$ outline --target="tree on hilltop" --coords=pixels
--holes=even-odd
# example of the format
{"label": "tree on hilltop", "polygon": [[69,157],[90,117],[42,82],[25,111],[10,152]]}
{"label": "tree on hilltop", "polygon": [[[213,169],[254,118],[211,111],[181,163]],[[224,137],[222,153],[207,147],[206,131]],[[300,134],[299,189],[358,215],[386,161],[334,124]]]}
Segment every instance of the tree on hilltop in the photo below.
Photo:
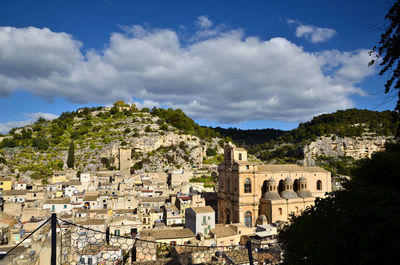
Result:
{"label": "tree on hilltop", "polygon": [[68,168],[74,168],[75,157],[74,152],[74,141],[72,138],[71,140],[68,153],[67,164]]}

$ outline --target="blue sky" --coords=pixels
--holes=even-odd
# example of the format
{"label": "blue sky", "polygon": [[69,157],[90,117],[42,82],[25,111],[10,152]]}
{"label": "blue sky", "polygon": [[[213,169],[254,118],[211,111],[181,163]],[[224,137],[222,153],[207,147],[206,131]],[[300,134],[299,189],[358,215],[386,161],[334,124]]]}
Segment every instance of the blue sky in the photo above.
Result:
{"label": "blue sky", "polygon": [[12,127],[25,125],[41,116],[51,119],[65,111],[72,111],[80,107],[106,105],[121,99],[142,106],[180,107],[200,124],[225,127],[290,129],[318,114],[349,108],[380,110],[393,109],[395,100],[383,94],[384,77],[378,76],[377,69],[367,67],[368,59],[367,51],[378,42],[384,23],[384,15],[393,2],[384,0],[352,1],[158,1],[16,1],[3,0],[0,4],[0,132],[4,133]]}

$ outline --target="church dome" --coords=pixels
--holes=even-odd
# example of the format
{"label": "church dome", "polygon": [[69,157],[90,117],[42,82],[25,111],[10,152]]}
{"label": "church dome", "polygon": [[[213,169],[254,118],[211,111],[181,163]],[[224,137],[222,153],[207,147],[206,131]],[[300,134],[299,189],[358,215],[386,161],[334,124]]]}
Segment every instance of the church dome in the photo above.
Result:
{"label": "church dome", "polygon": [[301,189],[296,192],[299,197],[303,198],[312,197],[311,192],[308,190]]}
{"label": "church dome", "polygon": [[288,176],[289,177],[285,178],[284,182],[286,183],[284,184],[292,184],[293,183],[292,179]]}
{"label": "church dome", "polygon": [[278,192],[274,191],[267,191],[266,193],[265,191],[264,198],[264,199],[269,200],[278,200],[283,199],[279,196]]}
{"label": "church dome", "polygon": [[281,195],[282,198],[287,199],[295,199],[300,197],[292,190],[285,190],[283,191],[282,191],[280,195]]}
{"label": "church dome", "polygon": [[302,183],[307,183],[307,181],[305,177],[301,176],[299,179],[299,182]]}
{"label": "church dome", "polygon": [[273,176],[268,180],[268,184],[273,185],[277,183],[274,177]]}
{"label": "church dome", "polygon": [[266,216],[264,215],[259,215],[257,219],[256,223],[260,225],[267,224],[268,224],[268,221]]}

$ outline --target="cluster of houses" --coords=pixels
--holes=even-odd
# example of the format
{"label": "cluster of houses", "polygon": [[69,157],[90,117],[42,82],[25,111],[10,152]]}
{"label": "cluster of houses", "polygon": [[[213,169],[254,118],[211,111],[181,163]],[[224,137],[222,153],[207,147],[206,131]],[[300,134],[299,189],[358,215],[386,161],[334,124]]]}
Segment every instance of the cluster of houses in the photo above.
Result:
{"label": "cluster of houses", "polygon": [[[163,243],[174,246],[189,245],[204,247],[219,247],[236,246],[250,240],[265,246],[276,243],[277,227],[272,224],[267,224],[266,220],[259,220],[257,227],[248,227],[240,223],[226,224],[218,224],[217,215],[217,196],[213,188],[204,188],[204,184],[189,181],[193,176],[193,172],[155,173],[130,174],[118,171],[102,171],[95,174],[82,173],[78,177],[75,171],[55,171],[48,184],[43,184],[38,181],[0,177],[1,210],[0,217],[0,255],[2,250],[15,245],[46,221],[55,212],[60,220],[98,231],[109,232],[114,238],[119,237],[137,238],[148,242]],[[71,238],[69,243],[80,250],[79,256],[73,258],[83,264],[95,264],[104,251],[111,251],[99,243],[99,249],[94,252],[92,247],[85,250],[85,244]],[[35,243],[43,241],[39,235],[34,235],[29,239],[27,252],[35,250]],[[158,256],[156,252],[141,258],[154,261]],[[115,260],[122,260],[122,250],[114,251]],[[42,251],[43,260],[48,260],[50,247],[46,251]],[[137,259],[144,252],[138,248]],[[59,229],[72,229],[67,224]],[[29,253],[25,258],[29,263]],[[20,265],[23,259],[19,255]]]}

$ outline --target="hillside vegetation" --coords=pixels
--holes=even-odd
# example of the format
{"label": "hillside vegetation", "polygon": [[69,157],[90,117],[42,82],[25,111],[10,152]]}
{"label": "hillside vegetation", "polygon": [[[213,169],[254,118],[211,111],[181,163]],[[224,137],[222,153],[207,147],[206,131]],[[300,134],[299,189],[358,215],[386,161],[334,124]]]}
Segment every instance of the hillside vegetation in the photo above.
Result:
{"label": "hillside vegetation", "polygon": [[[75,149],[75,169],[84,171],[88,170],[93,171],[105,169],[118,169],[117,157],[119,148],[132,148],[132,173],[136,170],[160,170],[164,171],[184,167],[199,166],[204,158],[210,160],[218,158],[225,143],[224,139],[218,138],[219,134],[210,128],[202,127],[189,118],[180,110],[154,108],[150,110],[146,108],[139,109],[134,105],[129,105],[120,100],[109,108],[101,107],[83,108],[73,112],[64,112],[56,119],[50,121],[40,118],[32,125],[13,129],[7,135],[2,137],[0,145],[0,170],[7,174],[16,173],[24,174],[28,173],[35,178],[45,178],[51,175],[54,170],[67,169],[67,153],[73,140]],[[133,148],[137,144],[141,148]]]}
{"label": "hillside vegetation", "polygon": [[[199,126],[180,109],[145,108],[139,109],[122,101],[118,101],[110,108],[103,107],[83,108],[73,112],[64,112],[56,119],[50,121],[40,118],[30,126],[12,129],[8,135],[2,137],[0,144],[0,168],[5,174],[16,173],[28,173],[37,178],[44,178],[51,175],[53,171],[67,168],[67,153],[72,141],[76,151],[74,169],[85,170],[118,169],[118,148],[132,148],[132,172],[143,170],[160,170],[165,171],[182,167],[187,168],[203,164],[219,164],[222,160],[222,147],[230,141],[247,148],[250,154],[263,161],[271,163],[299,163],[304,157],[304,147],[321,136],[336,137],[353,137],[381,135],[386,136],[394,135],[398,126],[395,112],[387,111],[382,112],[352,109],[314,117],[311,121],[300,124],[298,128],[288,131],[270,129],[250,130],[214,128]],[[342,174],[349,173],[348,168],[356,161],[348,157],[333,157],[319,156],[316,160],[318,164],[335,173]]]}
{"label": "hillside vegetation", "polygon": [[[261,160],[271,163],[300,163],[304,158],[304,148],[317,139],[325,136],[334,141],[339,138],[349,137],[354,138],[363,138],[371,139],[378,136],[389,137],[395,135],[399,124],[397,117],[397,113],[393,111],[375,111],[353,109],[341,110],[331,114],[325,114],[314,117],[311,121],[299,124],[298,128],[287,131],[276,130],[272,129],[254,130],[241,130],[233,128],[225,129],[215,128],[222,136],[232,138],[237,144],[247,148],[249,153]],[[315,158],[317,165],[322,166],[335,174],[349,174],[350,169],[357,161],[350,156],[338,157],[332,157],[320,156]]]}

